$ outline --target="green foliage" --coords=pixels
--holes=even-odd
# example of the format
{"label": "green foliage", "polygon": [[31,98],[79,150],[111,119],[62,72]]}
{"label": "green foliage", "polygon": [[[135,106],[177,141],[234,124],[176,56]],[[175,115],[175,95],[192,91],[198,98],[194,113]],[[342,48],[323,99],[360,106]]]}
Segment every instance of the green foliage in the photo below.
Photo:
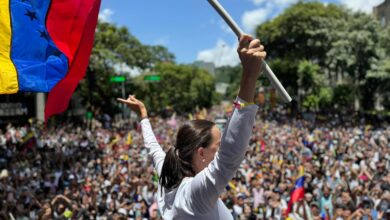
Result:
{"label": "green foliage", "polygon": [[354,94],[356,93],[356,88],[354,88],[354,86],[349,84],[345,84],[343,85],[339,85],[335,88],[334,89],[333,103],[339,107],[340,108],[348,109],[352,109],[353,107],[353,103],[355,98]]}
{"label": "green foliage", "polygon": [[379,50],[379,23],[370,16],[363,13],[347,13],[348,16],[344,24],[340,30],[338,30],[335,41],[332,44],[332,46],[328,53],[328,62],[332,68],[331,70],[337,74],[340,74],[345,77],[348,76],[355,85],[357,85],[365,79],[367,73],[370,69],[372,64],[378,60],[380,51]]}
{"label": "green foliage", "polygon": [[303,90],[307,92],[318,93],[319,91],[320,86],[325,82],[319,74],[320,69],[319,65],[318,65],[306,60],[304,60],[299,62],[298,67],[298,71],[297,71],[299,78],[299,83],[298,83]]}
{"label": "green foliage", "polygon": [[376,82],[375,86],[377,87],[377,91],[381,92],[390,91],[390,57],[387,57],[377,62],[376,63],[370,71],[367,76],[368,81],[369,80],[373,80],[372,81],[368,83],[371,83],[376,80]]}
{"label": "green foliage", "polygon": [[[298,89],[299,85],[298,86],[299,80],[299,75],[297,74],[298,68],[297,61],[289,59],[283,59],[277,58],[269,61],[268,62],[269,65],[274,72],[277,76],[280,81],[285,87],[289,93],[289,94],[293,96],[297,94]],[[263,75],[261,84],[265,86],[269,86],[270,84],[269,80]]]}
{"label": "green foliage", "polygon": [[307,96],[306,96],[303,102],[303,106],[307,109],[317,111],[319,104],[319,97],[315,95],[309,95]]}
{"label": "green foliage", "polygon": [[318,101],[319,106],[321,109],[328,108],[332,105],[333,93],[333,89],[329,87],[321,87],[318,95],[319,99],[319,103]]}
{"label": "green foliage", "polygon": [[[160,62],[174,62],[174,55],[169,52],[165,47],[159,46],[152,46],[144,45],[124,27],[119,27],[113,24],[100,22],[97,27],[95,35],[95,40],[87,73],[86,79],[81,81],[77,91],[76,92],[81,98],[87,108],[99,108],[103,110],[107,113],[113,113],[118,109],[115,109],[117,105],[115,98],[122,96],[122,88],[121,84],[110,83],[110,78],[114,75],[121,75],[125,74],[120,67],[122,65],[142,71],[151,68]],[[130,76],[127,76],[128,80],[125,85],[127,92],[132,91],[134,88],[131,82]]]}
{"label": "green foliage", "polygon": [[386,26],[388,27],[384,29],[380,32],[380,47],[384,49],[387,56],[390,56],[390,26]]}
{"label": "green foliage", "polygon": [[379,94],[383,96],[383,103],[382,103],[386,110],[390,110],[390,102],[389,98],[390,90],[390,57],[386,57],[372,65],[372,68],[367,75],[363,92],[364,96],[363,95],[363,100],[364,108],[368,110],[374,109],[375,95]]}
{"label": "green foliage", "polygon": [[[306,2],[300,1],[286,10],[276,18],[257,27],[256,36],[262,40],[267,50],[270,66],[292,96],[297,95],[299,86],[304,93],[302,98],[304,107],[317,109],[323,105],[328,106],[332,88],[336,104],[340,107],[349,108],[355,99],[365,102],[369,100],[371,107],[373,100],[369,98],[376,92],[382,92],[390,91],[383,82],[378,88],[372,88],[372,81],[378,81],[379,77],[387,76],[387,59],[390,54],[390,28],[382,30],[379,24],[372,16],[362,13],[350,11],[342,7],[331,4],[326,5],[319,2]],[[355,88],[352,93],[348,94],[341,92],[345,90],[344,86],[338,87],[339,84],[346,85],[351,88]],[[349,95],[346,97],[339,97],[335,94]],[[327,89],[323,90],[324,85]]]}
{"label": "green foliage", "polygon": [[156,65],[151,74],[156,74],[161,76],[161,81],[157,83],[148,83],[143,80],[144,76],[143,74],[135,79],[135,83],[137,88],[136,93],[138,97],[144,100],[149,109],[156,111],[162,110],[168,107],[172,107],[175,111],[182,112],[191,112],[196,106],[201,107],[210,107],[216,99],[218,99],[214,91],[215,84],[214,79],[207,71],[188,65],[177,65],[169,63],[161,63]]}
{"label": "green foliage", "polygon": [[258,27],[256,36],[261,39],[266,46],[268,53],[270,59],[275,57],[283,59],[287,58],[292,60],[296,59],[300,60],[305,59],[322,59],[326,54],[326,49],[332,41],[329,30],[334,26],[336,21],[344,16],[344,10],[332,4],[325,5],[318,2],[308,2],[310,3],[299,2],[286,10],[286,11],[274,19]]}
{"label": "green foliage", "polygon": [[276,18],[261,25],[257,30],[257,37],[261,39],[265,45],[267,52],[270,66],[278,77],[287,90],[293,97],[297,95],[300,85],[303,86],[304,96],[311,96],[306,99],[303,96],[303,101],[306,100],[306,106],[310,103],[310,107],[317,107],[319,102],[314,100],[314,96],[318,95],[320,86],[326,84],[329,73],[329,69],[327,65],[327,54],[331,46],[341,20],[346,16],[346,11],[342,8],[332,4],[325,5],[318,2],[298,2]]}
{"label": "green foliage", "polygon": [[304,60],[299,62],[298,68],[297,73],[298,71],[299,80],[298,84],[299,84],[304,94],[303,107],[308,109],[317,111],[321,108],[325,108],[329,107],[332,100],[332,89],[328,87],[324,87],[325,81],[324,83],[324,78],[320,73],[320,69],[319,65],[318,65],[306,60]]}
{"label": "green foliage", "polygon": [[158,45],[156,46],[150,46],[148,47],[151,58],[150,60],[151,64],[162,62],[174,63],[175,59],[175,56],[171,53],[169,52],[167,48],[166,48],[162,46]]}

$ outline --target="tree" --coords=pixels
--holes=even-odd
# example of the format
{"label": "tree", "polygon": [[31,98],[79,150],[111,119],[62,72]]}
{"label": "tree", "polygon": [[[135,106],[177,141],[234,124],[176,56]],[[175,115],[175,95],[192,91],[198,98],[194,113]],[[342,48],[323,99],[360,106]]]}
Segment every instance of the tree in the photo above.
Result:
{"label": "tree", "polygon": [[[299,62],[298,66],[298,70],[297,70],[299,78],[298,82],[299,88],[299,95],[304,97],[304,102],[303,104],[305,108],[317,110],[319,109],[320,97],[319,98],[321,86],[324,84],[323,76],[319,75],[320,69],[319,65],[318,65],[306,60],[304,60]],[[302,97],[299,98],[302,100]]]}
{"label": "tree", "polygon": [[318,94],[320,86],[323,85],[324,81],[323,76],[319,75],[320,71],[320,69],[319,65],[318,65],[306,60],[304,60],[299,62],[298,67],[298,71],[297,71],[299,78],[299,87],[306,93],[311,93]]}
{"label": "tree", "polygon": [[347,84],[342,84],[344,85],[339,85],[334,88],[334,91],[333,102],[339,109],[346,110],[351,110],[353,109],[353,105],[350,103],[353,103],[355,97],[356,89],[353,85]]}
{"label": "tree", "polygon": [[384,49],[384,53],[388,56],[390,56],[390,26],[386,26],[388,27],[384,29],[380,32],[380,48],[382,48]]}
{"label": "tree", "polygon": [[389,100],[390,92],[390,57],[382,57],[384,58],[377,62],[376,63],[367,75],[365,83],[363,92],[364,96],[363,103],[365,103],[365,108],[370,110],[374,109],[374,105],[375,99],[380,93],[382,95],[383,101],[382,105],[384,106],[386,110],[390,110],[390,98]]}
{"label": "tree", "polygon": [[321,87],[319,91],[318,98],[319,98],[318,105],[321,110],[326,110],[332,106],[333,93],[333,89],[329,87]]}
{"label": "tree", "polygon": [[[111,113],[115,112],[116,103],[115,97],[121,97],[121,87],[111,83],[110,78],[115,75],[126,75],[128,79],[131,77],[128,74],[121,72],[120,65],[123,65],[129,68],[137,69],[142,72],[147,69],[152,68],[159,62],[174,62],[174,55],[169,52],[164,46],[150,46],[144,45],[124,27],[119,27],[111,23],[99,22],[96,30],[94,46],[91,56],[86,79],[80,82],[79,88],[77,91],[83,102],[89,108],[98,108],[103,109],[107,113]],[[131,88],[132,84],[128,80],[126,83],[126,88]]]}
{"label": "tree", "polygon": [[378,31],[379,35],[379,44],[376,49],[378,55],[378,59],[372,61],[370,69],[365,76],[364,84],[362,87],[362,101],[364,109],[369,110],[375,109],[375,102],[377,98],[382,99],[382,105],[386,108],[384,109],[390,110],[390,102],[389,98],[390,92],[390,27],[388,27]]}
{"label": "tree", "polygon": [[[364,100],[374,92],[367,88],[367,75],[377,63],[382,66],[381,48],[385,48],[387,54],[390,49],[389,30],[381,32],[379,23],[369,15],[362,13],[354,12],[333,4],[324,4],[317,2],[298,2],[276,18],[261,25],[257,29],[257,35],[266,46],[271,67],[292,96],[298,94],[299,84],[310,87],[300,88],[309,96],[319,96],[321,87],[335,88],[339,85],[347,85],[355,93],[349,94],[354,97],[355,104],[359,104],[360,99]],[[347,108],[353,104],[334,99],[339,104],[345,104]],[[314,97],[309,97],[306,103],[316,103]],[[318,68],[312,69],[316,64]],[[305,100],[304,96],[301,100]]]}
{"label": "tree", "polygon": [[[214,79],[207,71],[188,65],[178,65],[170,63],[159,63],[153,68],[151,72],[144,73],[135,79],[136,88],[136,95],[142,99],[151,110],[157,111],[166,109],[168,107],[172,107],[175,111],[183,113],[186,112],[190,112],[197,106],[200,108],[205,107],[207,108],[212,106],[215,97],[215,93],[214,89],[215,85]],[[158,75],[161,77],[161,81],[157,82],[145,82],[144,77],[151,74],[154,75]]]}
{"label": "tree", "polygon": [[160,63],[158,62],[163,62],[174,63],[175,61],[175,56],[171,53],[169,52],[167,48],[166,48],[162,46],[159,45],[155,46],[148,46],[150,55],[151,53],[151,58],[150,62],[153,64]]}
{"label": "tree", "polygon": [[360,98],[365,99],[360,91],[364,90],[366,75],[371,69],[373,63],[377,62],[380,56],[379,37],[380,24],[370,16],[363,13],[349,13],[345,24],[345,28],[339,30],[338,39],[333,44],[331,49],[328,54],[332,59],[331,63],[334,68],[333,71],[341,75],[344,82],[349,82],[356,92],[354,95],[355,110],[357,110],[360,105]]}
{"label": "tree", "polygon": [[[334,39],[337,28],[340,24],[339,20],[345,16],[345,10],[342,8],[333,4],[324,5],[318,2],[299,2],[285,10],[286,11],[274,19],[259,26],[256,33],[257,37],[261,39],[267,49],[269,64],[282,83],[293,97],[298,95],[299,83],[309,79],[310,73],[306,76],[303,72],[299,73],[299,66],[306,61],[318,67],[315,74],[319,76],[327,74],[329,79],[331,78],[329,69],[327,65],[327,53]],[[303,83],[307,86],[311,86],[311,83]],[[301,77],[307,77],[303,80]]]}
{"label": "tree", "polygon": [[336,25],[336,21],[344,16],[344,12],[343,9],[333,4],[324,5],[324,4],[317,2],[310,2],[308,3],[300,2],[285,10],[286,11],[274,19],[259,26],[256,33],[257,37],[267,46],[268,56],[270,59],[275,58],[297,60],[303,60],[301,59],[323,61],[326,55],[327,49],[332,41],[332,36],[330,30]]}

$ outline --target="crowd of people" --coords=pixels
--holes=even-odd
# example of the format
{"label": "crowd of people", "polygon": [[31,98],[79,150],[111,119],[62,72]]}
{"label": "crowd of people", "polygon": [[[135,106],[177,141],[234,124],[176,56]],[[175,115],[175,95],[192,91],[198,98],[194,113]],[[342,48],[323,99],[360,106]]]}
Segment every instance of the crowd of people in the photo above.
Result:
{"label": "crowd of people", "polygon": [[[275,120],[258,114],[246,158],[236,176],[227,186],[221,198],[236,219],[308,219],[312,220],[325,219],[390,219],[390,127],[386,124],[376,127],[361,123],[351,125],[328,123],[314,124],[306,120],[290,119]],[[139,124],[135,121],[121,121],[111,126],[103,126],[95,121],[91,128],[64,125],[53,128],[45,128],[32,124],[21,127],[8,126],[0,131],[0,219],[162,219],[156,203],[157,184],[158,179],[147,151],[144,147]],[[175,133],[184,120],[180,117],[173,117],[166,119],[152,116],[151,121],[158,140],[166,151],[171,147],[175,137]],[[288,214],[290,197],[302,166],[304,170],[304,187],[305,193],[302,199],[291,205],[291,210]],[[222,108],[217,108],[193,117],[202,117],[212,120],[226,116]],[[223,123],[216,123],[223,130]]]}

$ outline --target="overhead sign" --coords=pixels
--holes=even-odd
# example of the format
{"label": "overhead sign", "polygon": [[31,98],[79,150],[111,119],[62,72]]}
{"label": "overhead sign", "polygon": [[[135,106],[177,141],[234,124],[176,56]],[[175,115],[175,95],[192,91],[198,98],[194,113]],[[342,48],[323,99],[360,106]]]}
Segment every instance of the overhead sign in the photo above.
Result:
{"label": "overhead sign", "polygon": [[124,76],[112,76],[110,79],[111,82],[114,83],[121,83],[126,81],[126,77]]}

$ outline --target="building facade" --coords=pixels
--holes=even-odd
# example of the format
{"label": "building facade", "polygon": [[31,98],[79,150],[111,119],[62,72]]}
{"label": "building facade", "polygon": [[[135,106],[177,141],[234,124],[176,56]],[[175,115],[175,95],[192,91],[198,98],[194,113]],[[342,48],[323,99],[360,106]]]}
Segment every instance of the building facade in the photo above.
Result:
{"label": "building facade", "polygon": [[383,27],[388,26],[390,22],[390,0],[385,0],[384,2],[377,6],[373,8],[373,12],[374,16],[378,19]]}

